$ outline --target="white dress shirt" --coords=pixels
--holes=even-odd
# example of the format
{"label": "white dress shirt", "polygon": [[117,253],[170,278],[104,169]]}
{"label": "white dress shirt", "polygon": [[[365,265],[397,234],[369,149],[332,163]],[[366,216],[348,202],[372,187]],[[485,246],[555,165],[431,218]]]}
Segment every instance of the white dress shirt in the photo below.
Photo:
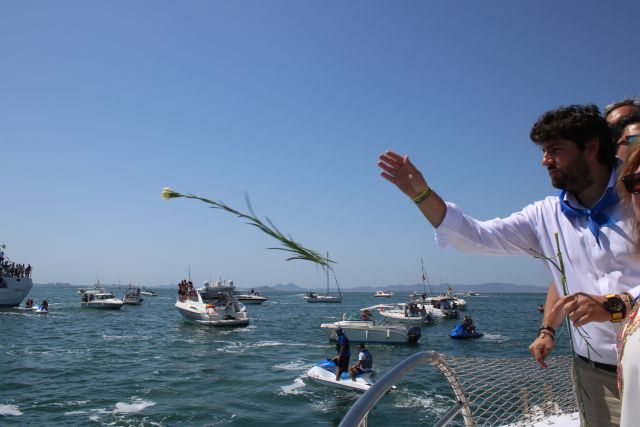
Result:
{"label": "white dress shirt", "polygon": [[[494,255],[523,255],[534,256],[539,254],[549,258],[559,266],[555,236],[557,232],[564,263],[568,293],[583,292],[596,295],[617,294],[627,291],[636,298],[640,293],[640,258],[635,254],[632,229],[632,216],[624,214],[620,203],[605,212],[613,214],[617,221],[613,225],[600,227],[600,246],[587,226],[587,217],[568,218],[562,213],[558,196],[551,196],[527,206],[522,210],[507,217],[484,221],[479,221],[466,215],[454,204],[446,202],[447,210],[442,222],[436,229],[436,243],[443,248],[451,246],[464,252]],[[587,337],[591,350],[572,326],[575,352],[594,361],[613,365],[617,364],[616,337],[621,323],[603,322],[592,322],[582,327],[582,335]],[[564,295],[561,272],[548,260],[544,260],[557,286],[559,295]],[[576,199],[567,192],[567,199],[573,207],[583,208]],[[615,172],[609,180],[609,188],[615,185]]]}

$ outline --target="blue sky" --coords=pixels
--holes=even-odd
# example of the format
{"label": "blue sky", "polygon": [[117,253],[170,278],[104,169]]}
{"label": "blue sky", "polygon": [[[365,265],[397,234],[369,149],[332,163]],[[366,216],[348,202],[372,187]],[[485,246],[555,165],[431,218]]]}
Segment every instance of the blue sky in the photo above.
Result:
{"label": "blue sky", "polygon": [[0,213],[0,240],[13,260],[33,264],[35,282],[57,281],[92,285],[98,276],[102,282],[153,286],[182,280],[190,267],[192,280],[232,279],[241,287],[293,282],[306,287],[323,287],[325,273],[307,262],[285,260],[285,253],[264,249],[276,243],[235,217],[191,200],[161,200],[160,191],[165,186],[219,200],[245,211],[243,192],[249,192],[254,210],[307,247],[330,253],[342,288],[419,283],[421,257],[433,283],[506,282],[547,286],[550,275],[538,260],[521,257],[489,257],[466,255],[436,248],[431,228],[411,202],[378,175],[377,155],[389,148],[408,154],[437,192],[479,219],[504,216],[553,192],[538,150],[527,138],[539,114],[562,105],[593,102],[602,107],[613,100],[639,94],[637,46],[640,5],[637,1],[600,2],[582,1],[491,2],[371,1],[17,1],[0,2],[0,150],[3,201]]}

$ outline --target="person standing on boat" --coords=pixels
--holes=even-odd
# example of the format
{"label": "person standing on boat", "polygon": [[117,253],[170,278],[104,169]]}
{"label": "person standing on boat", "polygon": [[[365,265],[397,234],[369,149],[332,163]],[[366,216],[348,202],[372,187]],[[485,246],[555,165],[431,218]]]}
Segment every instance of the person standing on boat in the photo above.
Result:
{"label": "person standing on boat", "polygon": [[359,353],[358,360],[353,366],[349,368],[349,371],[352,381],[356,381],[356,375],[358,374],[371,372],[373,365],[373,357],[363,342],[358,345]]}
{"label": "person standing on boat", "polygon": [[340,326],[335,330],[337,337],[336,350],[338,354],[333,360],[336,364],[336,381],[340,381],[340,377],[343,372],[347,372],[349,368],[350,350],[350,345],[349,340]]}
{"label": "person standing on boat", "polygon": [[[627,319],[621,330],[618,342],[618,383],[622,404],[620,427],[629,427],[636,426],[640,417],[640,373],[640,304],[636,298],[628,309]],[[634,214],[635,233],[634,238],[636,253],[640,254],[640,144],[635,144],[630,147],[625,163],[620,168],[621,181],[619,181],[618,188],[623,204],[633,210]]]}
{"label": "person standing on boat", "polygon": [[[572,323],[571,329],[576,357],[575,364],[580,380],[580,386],[575,388],[583,423],[593,426],[619,424],[620,402],[616,381],[616,334],[625,315],[624,305],[619,302],[640,296],[640,265],[633,249],[631,217],[621,209],[615,190],[616,144],[612,141],[608,125],[595,105],[573,105],[544,113],[531,129],[530,137],[542,150],[542,164],[548,171],[553,187],[561,190],[559,194],[531,204],[505,218],[482,221],[467,216],[453,203],[446,202],[429,187],[421,172],[405,157],[389,150],[379,156],[380,174],[411,199],[435,229],[437,244],[443,248],[451,246],[464,252],[497,255],[519,255],[553,257],[560,248],[564,256],[564,264],[568,297],[560,285],[549,288],[544,322],[529,349],[538,363],[546,368],[545,359],[554,347],[555,330],[567,313]],[[562,274],[551,259],[545,260],[556,284],[563,284]],[[560,246],[556,248],[556,235]]]}

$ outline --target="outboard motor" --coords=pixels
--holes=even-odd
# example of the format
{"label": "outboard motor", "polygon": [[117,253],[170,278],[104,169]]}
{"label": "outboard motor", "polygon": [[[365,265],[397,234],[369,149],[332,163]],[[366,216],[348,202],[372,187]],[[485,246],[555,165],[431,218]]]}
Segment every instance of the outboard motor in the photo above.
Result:
{"label": "outboard motor", "polygon": [[408,338],[408,342],[411,344],[416,344],[420,338],[421,336],[421,328],[417,326],[414,326],[409,329],[407,333]]}

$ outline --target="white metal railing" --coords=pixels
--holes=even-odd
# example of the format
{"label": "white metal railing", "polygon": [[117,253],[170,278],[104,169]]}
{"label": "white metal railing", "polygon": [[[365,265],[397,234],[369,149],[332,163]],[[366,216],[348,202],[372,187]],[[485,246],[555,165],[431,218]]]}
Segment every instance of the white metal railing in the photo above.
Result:
{"label": "white metal railing", "polygon": [[448,425],[458,414],[462,414],[465,427],[480,425],[508,425],[512,427],[530,425],[556,415],[576,413],[577,407],[572,390],[571,376],[572,357],[568,355],[547,358],[548,369],[541,369],[531,357],[514,359],[480,358],[469,358],[443,355],[435,352],[419,352],[401,362],[384,375],[365,393],[356,402],[342,420],[339,427],[367,427],[369,413],[393,386],[400,381],[411,371],[420,365],[429,364],[438,368],[451,388],[454,396],[455,403],[434,425],[439,427]]}

